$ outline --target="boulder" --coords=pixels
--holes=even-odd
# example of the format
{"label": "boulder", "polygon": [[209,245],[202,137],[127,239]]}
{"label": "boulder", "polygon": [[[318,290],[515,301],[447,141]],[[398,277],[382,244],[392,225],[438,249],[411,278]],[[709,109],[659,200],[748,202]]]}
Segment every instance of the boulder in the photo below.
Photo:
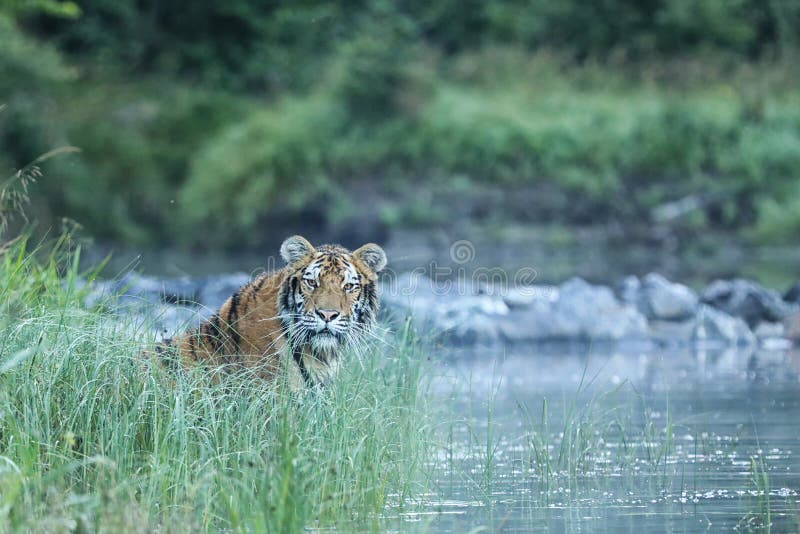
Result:
{"label": "boulder", "polygon": [[[516,344],[561,341],[643,342],[683,346],[696,342],[726,345],[748,345],[755,342],[755,336],[743,320],[707,305],[698,304],[697,296],[687,287],[669,282],[660,275],[648,275],[637,291],[627,293],[627,302],[618,300],[608,287],[593,285],[579,278],[571,279],[558,287],[538,286],[510,291],[501,296],[493,294],[462,294],[457,284],[434,283],[431,279],[420,275],[401,275],[392,286],[383,286],[383,307],[413,316],[420,331],[443,336],[451,343],[463,345],[506,343]],[[625,283],[633,290],[637,288],[632,278]],[[645,306],[651,318],[650,322],[640,308]]]}
{"label": "boulder", "polygon": [[732,316],[722,311],[706,305],[701,305],[695,319],[694,340],[702,343],[710,341],[723,341],[730,345],[745,346],[755,345],[756,341],[755,337],[748,325],[740,318]]}
{"label": "boulder", "polygon": [[796,312],[786,317],[783,321],[784,331],[785,337],[796,343],[800,343],[800,312]]}
{"label": "boulder", "polygon": [[671,282],[658,273],[650,273],[645,277],[636,301],[638,309],[649,319],[667,321],[681,321],[693,317],[697,311],[698,303],[698,298],[695,292],[687,286]]}
{"label": "boulder", "polygon": [[773,339],[781,339],[785,337],[785,331],[784,324],[780,322],[760,322],[753,332],[756,337],[760,340]]}
{"label": "boulder", "polygon": [[696,317],[691,318],[683,321],[669,321],[653,320],[648,323],[648,332],[651,339],[660,346],[675,347],[684,347],[692,343],[695,338],[697,323]]}
{"label": "boulder", "polygon": [[637,276],[629,275],[622,280],[618,287],[619,294],[622,301],[625,303],[637,306],[640,295],[641,287],[642,285],[640,280]]}
{"label": "boulder", "polygon": [[527,308],[539,302],[554,302],[558,297],[559,292],[556,286],[539,285],[535,286],[529,286],[513,287],[503,291],[502,298],[506,305],[511,309],[518,309]]}
{"label": "boulder", "polygon": [[559,297],[554,306],[554,312],[557,323],[566,324],[565,333],[576,330],[579,337],[587,339],[620,340],[624,338],[646,337],[646,319],[633,307],[619,302],[609,287],[601,286],[594,286],[579,278],[573,278],[560,286]]}
{"label": "boulder", "polygon": [[499,337],[498,325],[502,323],[499,317],[506,315],[509,309],[501,302],[481,296],[464,298],[465,302],[457,304],[453,303],[444,304],[436,311],[437,317],[433,317],[436,333],[459,345],[490,345],[496,343]]}
{"label": "boulder", "polygon": [[241,272],[236,273],[206,278],[201,285],[198,294],[197,301],[201,306],[207,310],[215,311],[232,295],[241,287],[249,282],[251,278],[248,274]]}
{"label": "boulder", "polygon": [[152,327],[156,332],[159,338],[168,338],[194,327],[207,317],[196,308],[177,305],[163,304],[157,304],[145,309],[140,309],[138,313],[133,315],[140,323]]}
{"label": "boulder", "polygon": [[781,321],[793,312],[798,307],[786,303],[776,291],[766,289],[754,282],[742,279],[735,279],[731,280],[717,280],[713,282],[702,292],[701,301],[735,317],[742,318],[752,329],[762,321],[773,322]]}
{"label": "boulder", "polygon": [[783,294],[783,300],[791,304],[795,304],[800,305],[800,282],[796,282]]}
{"label": "boulder", "polygon": [[609,288],[602,286],[594,286],[579,278],[574,278],[561,285],[553,299],[536,299],[527,308],[512,311],[507,318],[498,326],[502,340],[514,343],[560,340],[617,341],[646,338],[646,320],[636,309],[631,306],[620,303]]}
{"label": "boulder", "polygon": [[499,296],[477,295],[451,280],[435,281],[420,273],[403,273],[395,278],[384,280],[381,289],[381,298],[383,313],[390,318],[412,316],[419,332],[425,332],[431,337],[442,339],[457,345],[471,345],[492,344],[497,342],[499,334],[498,326],[501,322],[501,318],[509,314],[509,308]]}
{"label": "boulder", "polygon": [[154,303],[161,302],[171,304],[188,304],[192,305],[196,303],[201,282],[187,277],[175,278],[160,278],[143,275],[132,271],[125,274],[118,279],[111,282],[112,292],[126,299],[135,299],[147,303]]}

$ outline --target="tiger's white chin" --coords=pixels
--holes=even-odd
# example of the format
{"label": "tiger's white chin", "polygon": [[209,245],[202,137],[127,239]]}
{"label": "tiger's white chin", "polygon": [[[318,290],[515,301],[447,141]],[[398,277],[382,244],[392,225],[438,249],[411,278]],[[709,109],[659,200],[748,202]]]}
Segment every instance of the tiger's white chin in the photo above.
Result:
{"label": "tiger's white chin", "polygon": [[339,348],[340,343],[336,336],[327,332],[321,332],[316,334],[311,338],[310,343],[313,350],[317,352],[332,352]]}

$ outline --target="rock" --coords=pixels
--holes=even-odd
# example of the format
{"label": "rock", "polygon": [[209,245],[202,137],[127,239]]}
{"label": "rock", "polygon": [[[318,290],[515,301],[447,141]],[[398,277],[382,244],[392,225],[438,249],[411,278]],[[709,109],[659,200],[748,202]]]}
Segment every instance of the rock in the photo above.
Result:
{"label": "rock", "polygon": [[382,302],[403,307],[409,307],[419,302],[424,304],[442,298],[457,296],[457,291],[454,291],[454,284],[449,280],[444,281],[438,285],[430,278],[424,274],[416,272],[404,272],[399,275],[384,277],[381,281],[380,293]]}
{"label": "rock", "polygon": [[755,337],[749,327],[741,318],[733,317],[722,311],[706,305],[700,305],[695,321],[694,338],[697,342],[716,341],[723,341],[731,345],[752,346],[756,342]]}
{"label": "rock", "polygon": [[757,326],[761,321],[774,322],[781,321],[798,308],[786,303],[776,291],[768,290],[751,281],[742,279],[732,280],[715,280],[702,292],[701,301],[725,312],[730,315],[744,319],[751,328]]}
{"label": "rock", "polygon": [[436,322],[440,334],[450,341],[460,345],[493,344],[498,340],[499,335],[498,324],[500,323],[494,315],[507,315],[508,307],[497,308],[497,301],[492,301],[481,296],[468,298],[462,305],[445,305],[438,311],[439,316]]}
{"label": "rock", "polygon": [[[536,286],[507,292],[502,297],[492,294],[463,294],[457,285],[437,284],[422,275],[400,275],[392,287],[384,285],[384,306],[406,315],[412,315],[420,331],[438,333],[452,343],[464,345],[506,343],[516,344],[558,341],[649,342],[654,341],[663,345],[687,345],[695,342],[725,345],[748,345],[755,342],[755,337],[745,322],[706,305],[699,305],[695,294],[688,287],[672,283],[658,275],[648,275],[637,291],[633,277],[627,280],[627,302],[619,301],[609,288],[590,284],[578,278],[567,281],[559,287]],[[646,306],[652,318],[649,322],[638,306]]]}
{"label": "rock", "polygon": [[619,292],[621,300],[625,303],[633,305],[637,305],[637,302],[640,296],[641,286],[641,282],[637,276],[630,275],[623,279],[623,280],[619,285]]}
{"label": "rock", "polygon": [[784,324],[780,323],[762,322],[755,329],[754,334],[758,340],[761,348],[771,351],[780,351],[790,349],[794,345],[792,341],[786,338]]}
{"label": "rock", "polygon": [[553,302],[558,298],[558,288],[554,286],[537,285],[539,286],[533,286],[513,287],[504,291],[502,295],[503,300],[510,309],[528,308],[538,301]]}
{"label": "rock", "polygon": [[800,312],[796,312],[786,317],[783,321],[784,331],[785,337],[796,343],[800,343]]}
{"label": "rock", "polygon": [[683,347],[691,343],[695,336],[697,325],[697,321],[695,317],[682,321],[668,321],[654,320],[649,322],[648,327],[648,332],[651,339],[658,344],[662,346],[675,347]]}
{"label": "rock", "polygon": [[[617,340],[628,337],[644,337],[646,333],[646,319],[632,306],[620,304],[609,287],[601,286],[593,286],[579,278],[573,278],[560,286],[559,297],[554,306],[554,311],[559,323],[569,322],[577,326],[578,336],[590,340],[594,339]],[[572,326],[564,329],[568,331],[576,327]]]}
{"label": "rock", "polygon": [[789,303],[794,304],[800,305],[800,282],[796,282],[785,292],[783,296],[783,300]]}
{"label": "rock", "polygon": [[241,287],[249,282],[251,277],[243,272],[206,278],[199,289],[197,301],[205,309],[214,312],[232,295]]}
{"label": "rock", "polygon": [[140,309],[139,313],[135,314],[136,319],[142,324],[150,327],[154,329],[160,338],[168,338],[195,326],[207,317],[206,315],[196,308],[177,305],[165,304],[157,304],[145,309]]}
{"label": "rock", "polygon": [[476,295],[450,280],[435,281],[420,273],[404,273],[394,279],[384,280],[381,289],[381,298],[383,311],[389,318],[409,316],[413,317],[418,331],[428,333],[430,337],[443,338],[451,343],[461,345],[479,345],[497,343],[499,334],[498,325],[502,322],[501,318],[509,314],[509,308],[500,297],[485,295]]}
{"label": "rock", "polygon": [[170,304],[190,305],[194,306],[198,304],[201,285],[197,280],[186,277],[172,278],[163,279],[160,291],[160,297],[163,302]]}
{"label": "rock", "polygon": [[171,335],[188,327],[213,314],[226,299],[249,280],[249,276],[243,273],[210,277],[206,279],[176,278],[157,278],[128,272],[117,280],[105,281],[95,281],[83,303],[89,307],[107,304],[111,310],[123,317],[129,318],[134,325],[149,325],[160,334]]}
{"label": "rock", "polygon": [[643,316],[631,306],[621,304],[607,287],[591,285],[578,277],[561,285],[554,300],[536,299],[528,308],[512,311],[506,320],[498,326],[502,339],[511,343],[548,341],[555,340],[575,340],[620,341],[626,339],[644,339],[646,335],[646,322]]}
{"label": "rock", "polygon": [[650,320],[679,321],[693,317],[698,307],[698,298],[695,292],[686,286],[671,282],[658,273],[650,273],[645,277],[636,302],[638,309]]}
{"label": "rock", "polygon": [[558,339],[577,338],[579,333],[578,328],[571,328],[574,324],[562,323],[553,313],[551,303],[543,303],[525,309],[513,310],[507,319],[497,325],[500,337],[505,342],[515,344],[537,342]]}
{"label": "rock", "polygon": [[133,298],[152,303],[161,302],[172,304],[193,304],[197,302],[199,286],[198,282],[187,277],[179,278],[158,278],[144,275],[134,272],[129,272],[114,282],[116,292],[127,298]]}
{"label": "rock", "polygon": [[700,344],[706,346],[753,346],[756,342],[756,337],[747,325],[742,319],[733,317],[721,311],[706,305],[700,304],[697,313],[694,317],[680,321],[674,321],[654,320],[649,323],[649,332],[651,339],[660,345],[674,347],[683,347],[693,344]]}
{"label": "rock", "polygon": [[784,338],[784,324],[779,322],[760,322],[753,332],[754,334],[759,340]]}

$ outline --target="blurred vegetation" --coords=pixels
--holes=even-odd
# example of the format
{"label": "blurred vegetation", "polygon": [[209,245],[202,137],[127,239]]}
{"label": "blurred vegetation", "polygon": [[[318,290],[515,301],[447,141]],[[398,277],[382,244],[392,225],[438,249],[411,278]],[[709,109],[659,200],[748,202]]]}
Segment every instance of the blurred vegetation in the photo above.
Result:
{"label": "blurred vegetation", "polygon": [[94,0],[75,2],[0,0],[0,102],[8,105],[0,117],[0,168],[12,172],[54,146],[74,145],[82,152],[58,161],[34,187],[36,217],[45,228],[55,217],[70,216],[99,236],[138,244],[179,244],[203,247],[260,243],[269,226],[301,221],[327,228],[346,225],[460,224],[464,219],[501,223],[505,219],[571,224],[607,224],[634,230],[657,224],[678,232],[728,230],[758,241],[793,241],[800,228],[800,94],[798,66],[800,3],[792,0],[605,0],[597,2],[535,0],[404,2],[390,1],[269,3],[244,0],[176,5],[152,0],[126,1]]}

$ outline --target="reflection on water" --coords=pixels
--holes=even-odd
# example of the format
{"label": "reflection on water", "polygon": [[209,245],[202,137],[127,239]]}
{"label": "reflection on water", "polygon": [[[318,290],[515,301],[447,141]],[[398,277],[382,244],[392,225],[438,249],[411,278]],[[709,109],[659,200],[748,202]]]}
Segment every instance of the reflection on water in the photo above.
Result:
{"label": "reflection on water", "polygon": [[776,532],[800,530],[800,352],[743,353],[739,351],[618,354],[597,349],[571,354],[526,351],[466,353],[449,353],[434,387],[435,396],[446,399],[440,431],[442,443],[435,458],[435,492],[419,510],[405,512],[398,520],[432,531],[466,531],[483,526],[493,531],[524,532],[543,528],[616,532],[657,531],[759,530],[769,526]]}

